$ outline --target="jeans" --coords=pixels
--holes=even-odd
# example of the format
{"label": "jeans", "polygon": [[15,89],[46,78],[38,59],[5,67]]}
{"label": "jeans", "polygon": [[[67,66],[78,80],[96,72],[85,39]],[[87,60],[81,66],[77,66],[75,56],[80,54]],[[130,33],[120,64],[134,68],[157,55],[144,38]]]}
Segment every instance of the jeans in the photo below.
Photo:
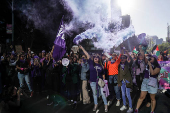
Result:
{"label": "jeans", "polygon": [[[93,93],[94,103],[96,106],[98,104],[97,97],[96,83],[97,82],[91,82],[90,85]],[[101,88],[98,86],[100,89],[99,91],[101,91],[102,98],[104,102],[105,105],[107,105],[107,100],[105,94],[103,92],[103,88]]]}
{"label": "jeans", "polygon": [[125,84],[130,82],[126,80],[125,83],[122,79],[122,84],[121,89],[122,93],[123,105],[127,106],[126,105],[126,99],[125,94],[127,96],[129,103],[129,107],[132,108],[132,101],[130,93],[131,88],[127,88],[126,86],[127,85]]}
{"label": "jeans", "polygon": [[122,99],[120,97],[120,87],[118,87],[117,78],[118,80],[118,75],[109,75],[109,88],[110,94],[109,99],[112,100],[113,100],[113,94],[114,92],[112,91],[115,91],[116,97],[117,101],[118,100]]}
{"label": "jeans", "polygon": [[32,92],[32,89],[30,84],[29,73],[25,74],[20,74],[22,73],[18,72],[18,77],[21,89],[24,85],[24,77],[25,79],[25,80],[29,89],[30,92]]}

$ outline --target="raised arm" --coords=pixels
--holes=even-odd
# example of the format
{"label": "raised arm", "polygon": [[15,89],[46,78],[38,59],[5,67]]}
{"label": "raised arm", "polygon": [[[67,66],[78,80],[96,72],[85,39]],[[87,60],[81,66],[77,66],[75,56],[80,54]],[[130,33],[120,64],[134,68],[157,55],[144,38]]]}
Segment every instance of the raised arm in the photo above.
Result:
{"label": "raised arm", "polygon": [[80,45],[79,44],[79,48],[82,49],[82,50],[86,56],[88,60],[89,58],[90,60],[90,56],[84,48]]}
{"label": "raised arm", "polygon": [[139,50],[141,54],[144,58],[145,59],[145,63],[148,63],[148,61],[143,50],[142,49],[142,45],[139,45]]}

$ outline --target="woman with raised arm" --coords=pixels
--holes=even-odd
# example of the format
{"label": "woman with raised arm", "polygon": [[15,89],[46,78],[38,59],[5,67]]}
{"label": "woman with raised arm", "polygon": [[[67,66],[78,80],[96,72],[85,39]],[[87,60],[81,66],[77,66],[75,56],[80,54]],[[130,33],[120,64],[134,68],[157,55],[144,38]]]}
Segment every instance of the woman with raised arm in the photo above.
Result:
{"label": "woman with raised arm", "polygon": [[94,104],[95,104],[93,110],[94,111],[96,111],[98,106],[97,95],[97,93],[100,91],[97,89],[100,89],[103,101],[104,101],[105,108],[105,112],[108,112],[107,100],[105,94],[103,92],[103,88],[98,85],[98,77],[102,79],[105,79],[105,76],[103,67],[101,63],[100,62],[100,57],[98,56],[93,56],[93,59],[90,58],[90,56],[85,49],[81,46],[79,46],[80,50],[81,48],[82,50],[86,56],[89,64],[90,76],[90,85],[93,92]]}

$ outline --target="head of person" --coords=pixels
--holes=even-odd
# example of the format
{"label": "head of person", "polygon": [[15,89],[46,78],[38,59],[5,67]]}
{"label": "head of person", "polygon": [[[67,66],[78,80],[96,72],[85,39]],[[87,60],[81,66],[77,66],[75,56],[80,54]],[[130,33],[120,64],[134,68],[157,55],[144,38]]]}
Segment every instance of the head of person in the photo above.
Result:
{"label": "head of person", "polygon": [[137,59],[139,60],[143,60],[144,58],[144,56],[140,53],[139,52]]}
{"label": "head of person", "polygon": [[49,55],[47,54],[46,53],[45,59],[48,60],[49,59]]}
{"label": "head of person", "polygon": [[15,57],[15,55],[13,54],[11,54],[10,59],[14,59]]}
{"label": "head of person", "polygon": [[73,62],[76,63],[77,61],[77,57],[75,55],[73,58]]}
{"label": "head of person", "polygon": [[158,56],[158,61],[163,61],[163,56],[161,55]]}
{"label": "head of person", "polygon": [[102,58],[103,61],[104,59],[105,61],[106,57],[103,53]]}
{"label": "head of person", "polygon": [[19,57],[20,60],[24,60],[25,56],[24,54],[20,54]]}
{"label": "head of person", "polygon": [[118,54],[114,53],[110,56],[112,56],[112,60],[116,60],[117,59],[117,55]]}
{"label": "head of person", "polygon": [[152,55],[149,60],[150,63],[155,66],[158,66],[159,64],[157,60],[159,58],[155,55]]}
{"label": "head of person", "polygon": [[98,55],[94,55],[93,58],[94,63],[100,64],[100,57]]}
{"label": "head of person", "polygon": [[40,57],[42,57],[42,53],[40,51],[39,56]]}
{"label": "head of person", "polygon": [[120,60],[121,58],[121,63],[125,63],[127,60],[127,56],[125,55],[121,55]]}
{"label": "head of person", "polygon": [[44,49],[42,52],[42,57],[46,57],[45,56],[46,53]]}
{"label": "head of person", "polygon": [[31,51],[30,47],[28,47],[28,51]]}

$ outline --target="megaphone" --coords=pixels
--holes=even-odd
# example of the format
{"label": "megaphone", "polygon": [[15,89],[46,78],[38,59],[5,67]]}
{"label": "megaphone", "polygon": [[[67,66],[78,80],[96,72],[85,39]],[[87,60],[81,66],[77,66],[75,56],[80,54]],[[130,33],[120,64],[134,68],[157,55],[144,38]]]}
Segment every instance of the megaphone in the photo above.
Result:
{"label": "megaphone", "polygon": [[69,64],[69,59],[67,58],[63,58],[62,61],[62,65],[64,66],[68,66]]}

